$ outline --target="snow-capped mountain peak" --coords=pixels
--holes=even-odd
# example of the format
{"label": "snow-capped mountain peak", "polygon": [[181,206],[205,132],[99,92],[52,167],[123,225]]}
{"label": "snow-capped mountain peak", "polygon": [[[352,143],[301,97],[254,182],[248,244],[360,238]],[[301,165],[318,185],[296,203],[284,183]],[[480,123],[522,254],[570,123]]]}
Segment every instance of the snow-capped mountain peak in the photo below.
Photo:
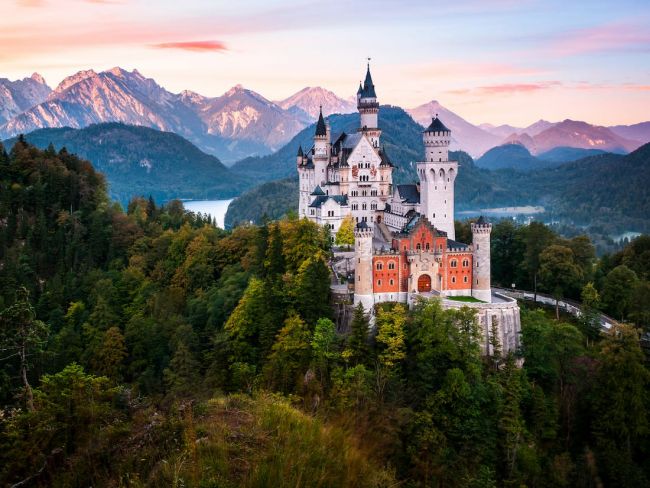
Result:
{"label": "snow-capped mountain peak", "polygon": [[315,120],[318,116],[321,105],[324,114],[327,115],[335,113],[351,113],[356,111],[356,101],[342,99],[332,92],[321,87],[305,87],[296,93],[281,101],[276,102],[279,106],[286,110],[298,108],[308,116],[310,120]]}

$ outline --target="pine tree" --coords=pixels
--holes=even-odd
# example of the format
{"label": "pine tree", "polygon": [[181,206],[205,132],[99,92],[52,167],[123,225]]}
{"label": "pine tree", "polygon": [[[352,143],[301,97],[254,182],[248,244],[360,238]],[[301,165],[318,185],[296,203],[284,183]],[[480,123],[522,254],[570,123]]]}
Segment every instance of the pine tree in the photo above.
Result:
{"label": "pine tree", "polygon": [[367,363],[369,358],[368,335],[369,321],[364,309],[363,304],[359,303],[354,310],[351,325],[351,330],[347,340],[346,348],[343,354],[345,359],[355,365]]}
{"label": "pine tree", "polygon": [[196,392],[197,385],[200,379],[200,364],[195,358],[193,354],[184,342],[180,342],[170,362],[169,367],[164,370],[165,382],[171,394],[181,396],[185,396]]}

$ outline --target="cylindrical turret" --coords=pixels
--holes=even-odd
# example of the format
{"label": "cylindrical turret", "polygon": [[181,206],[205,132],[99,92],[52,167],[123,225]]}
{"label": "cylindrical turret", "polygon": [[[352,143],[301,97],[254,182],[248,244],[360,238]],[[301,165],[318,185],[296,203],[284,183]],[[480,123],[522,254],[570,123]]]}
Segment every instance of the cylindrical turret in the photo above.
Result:
{"label": "cylindrical turret", "polygon": [[368,65],[366,76],[363,86],[360,84],[357,94],[357,107],[360,114],[360,131],[367,135],[374,147],[379,147],[379,139],[381,132],[378,128],[378,118],[379,106],[374,86]]}
{"label": "cylindrical turret", "polygon": [[481,216],[476,223],[471,224],[473,256],[472,291],[472,296],[479,300],[490,303],[491,301],[491,269],[490,262],[491,258],[490,247],[490,238],[492,226]]}
{"label": "cylindrical turret", "polygon": [[354,255],[355,277],[354,304],[362,303],[366,311],[372,313],[374,303],[373,292],[373,266],[372,262],[373,256],[373,248],[372,244],[373,234],[373,229],[364,221],[358,223],[354,231],[355,239],[355,251]]}

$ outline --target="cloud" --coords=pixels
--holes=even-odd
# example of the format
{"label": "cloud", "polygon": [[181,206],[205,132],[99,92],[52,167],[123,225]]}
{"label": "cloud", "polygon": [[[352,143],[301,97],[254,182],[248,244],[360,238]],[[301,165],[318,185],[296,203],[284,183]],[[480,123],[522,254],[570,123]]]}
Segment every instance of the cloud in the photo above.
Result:
{"label": "cloud", "polygon": [[152,44],[151,47],[159,49],[178,49],[196,52],[210,52],[216,51],[221,52],[229,50],[224,43],[220,41],[210,40],[205,41],[171,42]]}
{"label": "cloud", "polygon": [[552,41],[548,49],[555,54],[567,56],[594,52],[617,51],[627,51],[637,49],[650,52],[650,29],[645,25],[640,25],[632,23],[611,23],[584,29],[581,29],[562,34]]}
{"label": "cloud", "polygon": [[478,95],[489,95],[522,93],[526,93],[550,89],[562,86],[564,85],[558,81],[541,81],[543,82],[520,83],[510,83],[482,86],[470,89],[466,89],[448,90],[446,93],[457,95],[477,94]]}

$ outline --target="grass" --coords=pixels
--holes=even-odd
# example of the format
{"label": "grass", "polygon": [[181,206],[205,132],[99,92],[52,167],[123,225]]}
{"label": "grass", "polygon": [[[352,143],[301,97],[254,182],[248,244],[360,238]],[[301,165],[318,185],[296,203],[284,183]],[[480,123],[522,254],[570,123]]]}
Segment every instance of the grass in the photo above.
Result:
{"label": "grass", "polygon": [[483,301],[470,296],[447,296],[446,299],[451,300],[462,302],[473,303],[486,303]]}

